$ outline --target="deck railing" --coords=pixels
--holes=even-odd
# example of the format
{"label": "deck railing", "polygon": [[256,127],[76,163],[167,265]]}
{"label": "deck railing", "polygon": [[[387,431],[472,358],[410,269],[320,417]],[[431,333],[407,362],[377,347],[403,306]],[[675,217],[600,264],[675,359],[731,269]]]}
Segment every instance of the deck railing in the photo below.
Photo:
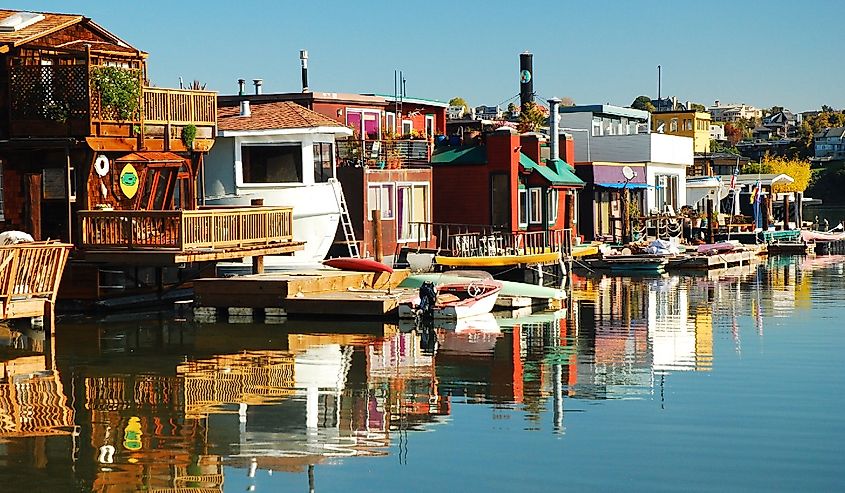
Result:
{"label": "deck railing", "polygon": [[292,241],[292,207],[250,207],[245,208],[211,209],[183,211],[80,211],[81,248],[86,249],[169,249],[181,251],[191,250],[258,246]]}
{"label": "deck railing", "polygon": [[3,312],[8,306],[10,301],[37,298],[54,301],[64,268],[72,245],[60,243],[37,242],[0,246],[0,300],[3,304]]}
{"label": "deck railing", "polygon": [[364,140],[349,139],[337,141],[337,155],[339,165],[360,166],[375,168],[398,168],[410,166],[429,165],[431,156],[431,143],[426,140]]}
{"label": "deck railing", "polygon": [[212,126],[216,124],[217,99],[216,93],[207,91],[167,89],[145,87],[143,91],[144,113],[143,119],[145,124],[163,124],[186,125],[190,124]]}
{"label": "deck railing", "polygon": [[435,249],[447,255],[462,257],[473,256],[497,256],[521,254],[534,254],[552,251],[559,251],[565,256],[572,253],[572,231],[567,228],[562,228],[539,231],[510,231],[498,226],[449,223],[412,222],[409,229],[416,234],[415,238],[420,238],[419,244],[420,248]]}

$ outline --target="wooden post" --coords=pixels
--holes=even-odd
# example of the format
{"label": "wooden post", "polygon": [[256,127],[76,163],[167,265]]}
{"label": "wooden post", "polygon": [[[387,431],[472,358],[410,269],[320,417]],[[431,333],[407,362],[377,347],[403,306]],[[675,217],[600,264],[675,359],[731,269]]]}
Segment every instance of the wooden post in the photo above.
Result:
{"label": "wooden post", "polygon": [[54,305],[52,301],[47,300],[44,302],[43,317],[43,324],[45,339],[45,355],[46,369],[50,370],[54,370],[56,366],[55,347],[55,320]]}
{"label": "wooden post", "polygon": [[771,224],[771,199],[770,195],[764,195],[761,200],[762,225],[762,230],[767,232],[770,222]]}
{"label": "wooden post", "polygon": [[264,274],[264,256],[262,255],[252,256],[252,274]]}
{"label": "wooden post", "polygon": [[27,174],[27,201],[26,203],[28,212],[27,225],[29,232],[35,241],[41,241],[41,206],[42,184],[42,178],[41,174]]}
{"label": "wooden post", "polygon": [[373,239],[374,259],[379,262],[383,261],[382,244],[382,224],[380,214],[380,210],[374,209],[371,215],[373,227]]}
{"label": "wooden post", "polygon": [[795,201],[795,211],[796,225],[798,229],[801,229],[803,225],[803,192],[796,192]]}
{"label": "wooden post", "polygon": [[707,222],[707,242],[711,244],[715,242],[715,233],[714,216],[715,218],[713,199],[709,198],[706,200]]}
{"label": "wooden post", "polygon": [[783,223],[783,230],[785,231],[789,229],[790,212],[789,211],[790,202],[788,194],[785,194],[783,202],[784,206]]}

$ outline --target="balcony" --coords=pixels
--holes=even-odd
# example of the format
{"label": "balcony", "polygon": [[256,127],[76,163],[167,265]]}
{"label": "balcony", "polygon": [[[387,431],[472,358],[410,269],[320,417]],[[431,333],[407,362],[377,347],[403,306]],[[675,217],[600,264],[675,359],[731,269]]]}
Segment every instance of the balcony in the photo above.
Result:
{"label": "balcony", "polygon": [[95,67],[79,64],[75,65],[26,65],[10,67],[8,83],[10,98],[9,104],[10,120],[9,134],[13,137],[87,137],[96,149],[96,139],[123,139],[127,150],[137,150],[143,147],[149,150],[185,150],[185,144],[182,140],[182,130],[191,124],[197,129],[192,149],[201,151],[209,149],[216,133],[216,121],[217,105],[215,92],[147,87],[142,85],[138,109],[132,115],[120,117],[114,109],[102,107],[100,93],[94,87],[92,73]]}
{"label": "balcony", "polygon": [[337,141],[337,160],[339,165],[364,167],[381,169],[410,167],[430,164],[432,146],[428,140],[420,139],[386,140],[362,140],[349,139]]}
{"label": "balcony", "polygon": [[170,211],[131,210],[127,211],[79,211],[81,241],[79,245],[85,259],[139,265],[167,265],[175,263],[210,261],[278,254],[290,254],[302,248],[302,243],[292,241],[292,207],[244,207]]}

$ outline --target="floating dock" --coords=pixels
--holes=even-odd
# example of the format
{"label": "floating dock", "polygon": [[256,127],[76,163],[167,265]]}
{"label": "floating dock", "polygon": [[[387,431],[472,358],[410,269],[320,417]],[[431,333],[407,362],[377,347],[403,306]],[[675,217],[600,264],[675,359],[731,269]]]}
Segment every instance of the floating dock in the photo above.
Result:
{"label": "floating dock", "polygon": [[409,270],[397,270],[392,273],[353,272],[330,269],[314,269],[300,271],[268,273],[224,278],[212,278],[200,279],[194,282],[194,310],[196,317],[212,319],[222,315],[221,311],[227,312],[229,318],[251,319],[256,316],[279,317],[295,315],[383,317],[395,310],[400,302],[415,294],[417,290],[397,288],[399,284],[409,275]]}
{"label": "floating dock", "polygon": [[748,264],[755,260],[762,251],[762,249],[752,247],[745,250],[739,251],[720,253],[710,255],[700,254],[688,254],[671,257],[666,267],[666,271],[677,270],[689,270],[727,268],[733,266],[740,266]]}

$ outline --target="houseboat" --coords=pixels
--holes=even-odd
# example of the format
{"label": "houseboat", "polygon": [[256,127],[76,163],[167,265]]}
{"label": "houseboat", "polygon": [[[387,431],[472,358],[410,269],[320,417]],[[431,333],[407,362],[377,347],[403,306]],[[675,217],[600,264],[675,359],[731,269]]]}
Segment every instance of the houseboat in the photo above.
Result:
{"label": "houseboat", "polygon": [[82,15],[0,10],[0,67],[0,100],[7,102],[6,117],[0,123],[0,166],[3,188],[2,228],[28,231],[36,239],[58,239],[75,246],[58,297],[93,300],[151,290],[161,297],[165,286],[182,284],[220,260],[254,257],[256,269],[261,270],[263,255],[291,254],[303,246],[292,239],[291,208],[263,207],[212,209],[200,207],[203,162],[217,134],[217,97],[213,91],[156,88],[147,80],[147,54]]}
{"label": "houseboat", "polygon": [[335,138],[352,136],[352,130],[323,115],[290,101],[257,101],[252,103],[246,98],[235,105],[225,101],[218,109],[218,135],[215,146],[206,158],[205,189],[205,205],[210,206],[248,206],[257,199],[267,206],[293,206],[293,241],[303,243],[303,249],[288,257],[276,256],[265,259],[268,266],[317,263],[325,258],[334,241],[340,218],[343,191],[336,179]]}

